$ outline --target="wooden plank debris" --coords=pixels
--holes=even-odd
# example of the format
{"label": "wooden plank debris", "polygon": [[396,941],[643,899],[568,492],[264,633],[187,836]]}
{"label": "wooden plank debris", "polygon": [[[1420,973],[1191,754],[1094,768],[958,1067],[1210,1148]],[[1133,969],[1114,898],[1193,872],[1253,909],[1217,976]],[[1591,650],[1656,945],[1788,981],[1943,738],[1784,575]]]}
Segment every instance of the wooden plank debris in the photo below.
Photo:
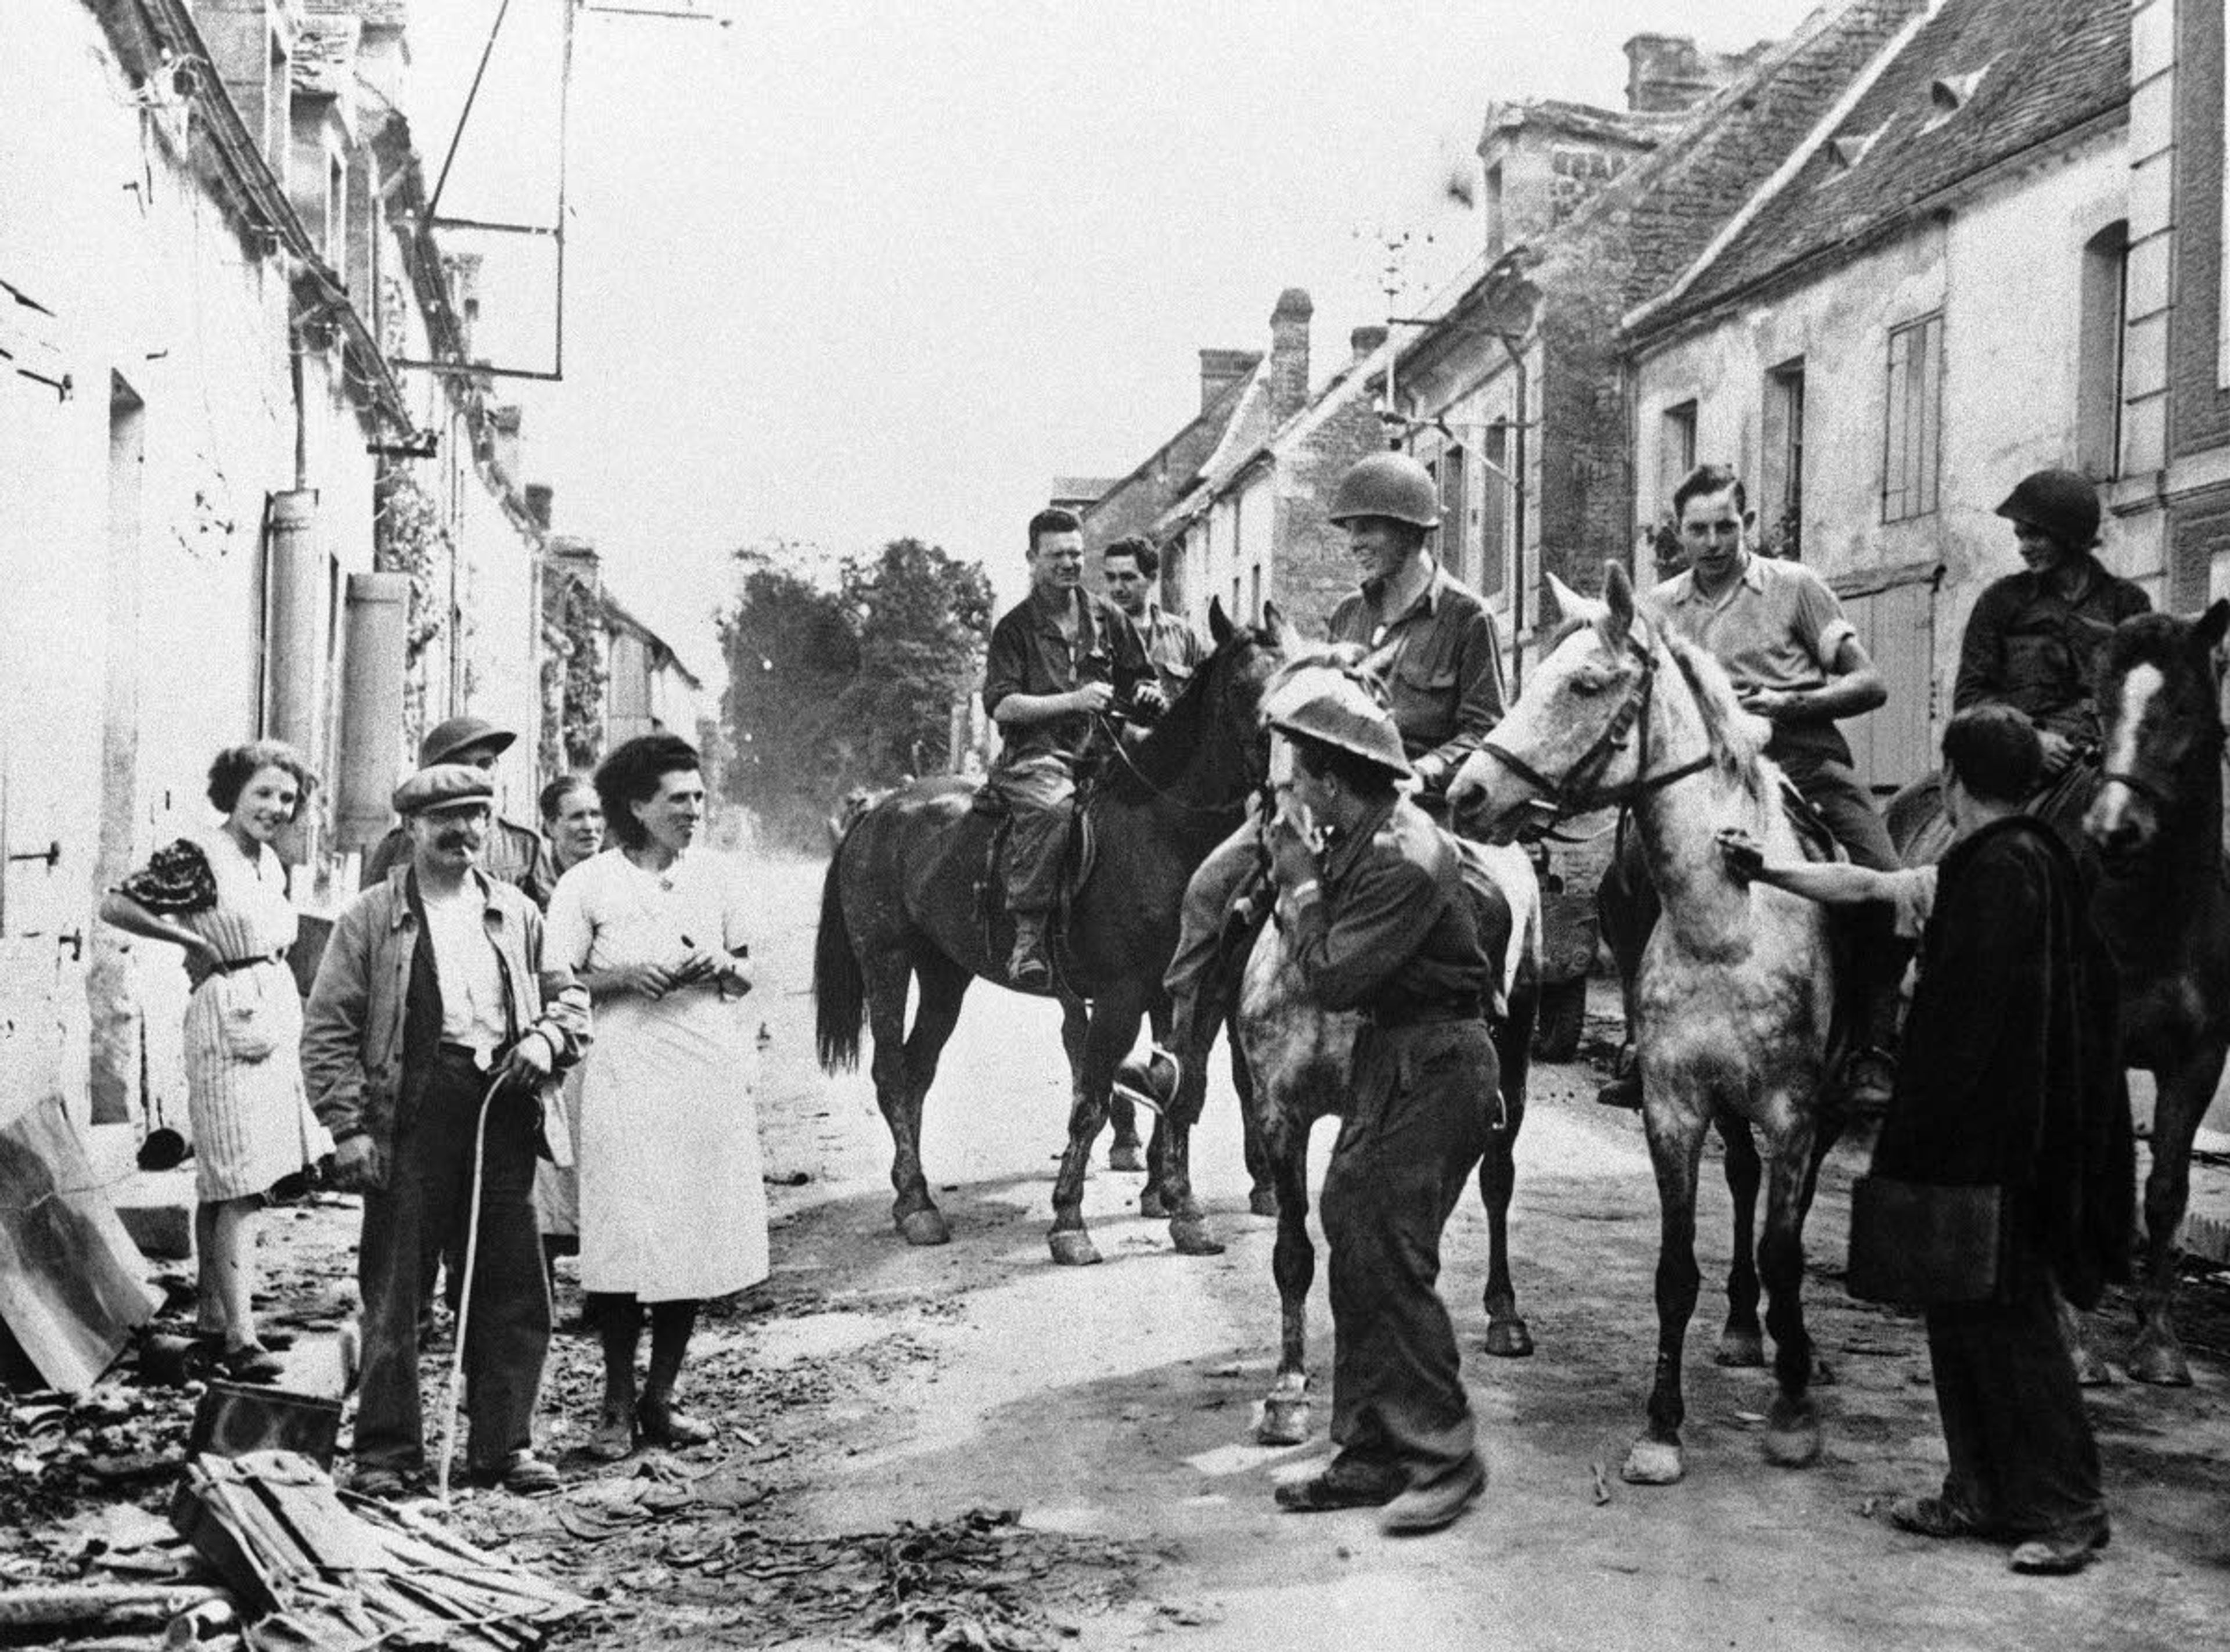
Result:
{"label": "wooden plank debris", "polygon": [[319,1464],[299,1453],[270,1450],[228,1458],[201,1455],[191,1461],[172,1504],[171,1520],[260,1617],[250,1636],[260,1648],[432,1643],[487,1652],[522,1652],[542,1644],[551,1624],[587,1609],[588,1602],[443,1531],[422,1514],[342,1495]]}

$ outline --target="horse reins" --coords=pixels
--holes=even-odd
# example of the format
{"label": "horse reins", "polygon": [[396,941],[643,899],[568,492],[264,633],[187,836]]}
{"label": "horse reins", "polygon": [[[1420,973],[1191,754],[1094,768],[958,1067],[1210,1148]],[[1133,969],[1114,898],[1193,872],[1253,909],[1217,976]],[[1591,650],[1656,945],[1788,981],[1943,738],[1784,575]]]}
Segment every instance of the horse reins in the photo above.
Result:
{"label": "horse reins", "polygon": [[1636,741],[1636,780],[1630,792],[1634,797],[1645,796],[1709,768],[1714,761],[1710,752],[1656,775],[1649,773],[1648,712],[1653,699],[1656,671],[1654,654],[1627,633],[1624,646],[1641,665],[1640,677],[1603,730],[1558,782],[1516,755],[1489,735],[1480,748],[1537,793],[1561,815],[1584,812],[1627,800],[1622,795],[1595,793],[1595,787],[1630,740]]}

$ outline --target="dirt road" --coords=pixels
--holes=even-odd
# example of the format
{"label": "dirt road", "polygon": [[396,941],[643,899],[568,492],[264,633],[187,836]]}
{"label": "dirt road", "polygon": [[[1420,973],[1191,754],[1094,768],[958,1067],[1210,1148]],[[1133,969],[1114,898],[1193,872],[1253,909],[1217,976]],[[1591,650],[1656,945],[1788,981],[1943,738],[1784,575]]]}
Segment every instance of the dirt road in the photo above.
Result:
{"label": "dirt road", "polygon": [[[1869,1518],[1880,1500],[1932,1485],[1943,1463],[1919,1324],[1848,1300],[1838,1280],[1850,1165],[1833,1165],[1810,1231],[1809,1325],[1840,1380],[1823,1391],[1827,1448],[1810,1470],[1769,1468],[1758,1440],[1770,1376],[1711,1365],[1729,1244],[1724,1186],[1707,1175],[1700,1244],[1707,1287],[1690,1340],[1686,1482],[1662,1490],[1626,1487],[1616,1470],[1639,1424],[1654,1345],[1655,1196],[1636,1119],[1594,1107],[1589,1065],[1541,1069],[1522,1140],[1512,1228],[1518,1286],[1539,1352],[1506,1362],[1481,1353],[1486,1223],[1473,1203],[1449,1227],[1445,1280],[1493,1479],[1486,1499],[1451,1531],[1405,1543],[1380,1539],[1366,1512],[1298,1518],[1273,1509],[1273,1479],[1319,1456],[1329,1403],[1329,1317],[1314,1303],[1318,1438],[1298,1450],[1254,1446],[1250,1424],[1275,1360],[1271,1221],[1248,1216],[1234,1102],[1219,1082],[1197,1143],[1196,1180],[1229,1248],[1218,1258],[1180,1258],[1134,1208],[1141,1177],[1096,1171],[1086,1204],[1105,1264],[1056,1269],[1043,1241],[1067,1091],[1052,1006],[977,988],[932,1093],[924,1156],[955,1236],[944,1248],[909,1250],[889,1224],[888,1141],[865,1073],[827,1078],[812,1062],[809,960],[821,868],[768,866],[754,1004],[765,1025],[759,1100],[775,1217],[773,1279],[707,1315],[683,1399],[723,1429],[714,1446],[600,1468],[578,1453],[594,1419],[599,1362],[590,1340],[560,1339],[545,1392],[545,1436],[568,1476],[556,1498],[463,1493],[456,1514],[467,1533],[597,1597],[598,1614],[563,1631],[561,1645],[1277,1649],[1610,1648],[2187,1649],[2220,1643],[2230,1613],[2230,1289],[2193,1281],[2184,1296],[2197,1384],[2181,1392],[2118,1385],[2094,1394],[2116,1530],[2105,1560],[2073,1580],[2015,1578],[1994,1546],[1930,1544]],[[331,1313],[346,1295],[354,1202],[328,1202],[274,1224],[265,1259],[278,1307]],[[2127,1340],[2125,1311],[2098,1321],[2110,1352]],[[141,1505],[159,1510],[164,1487],[142,1480]],[[447,1362],[427,1360],[429,1404]]]}
{"label": "dirt road", "polygon": [[[1710,1364],[1728,1244],[1724,1186],[1712,1184],[1701,1237],[1708,1289],[1690,1345],[1689,1480],[1666,1490],[1625,1487],[1615,1470],[1638,1424],[1652,1354],[1655,1198],[1635,1121],[1594,1108],[1589,1068],[1544,1070],[1523,1139],[1514,1227],[1521,1297],[1540,1347],[1530,1361],[1493,1361],[1479,1352],[1486,1228],[1473,1205],[1449,1229],[1447,1280],[1494,1478],[1481,1507],[1446,1534],[1399,1544],[1379,1538],[1366,1514],[1282,1516],[1269,1499],[1273,1474],[1324,1447],[1278,1450],[1251,1444],[1248,1424],[1273,1362],[1277,1306],[1268,1272],[1272,1223],[1250,1217],[1229,1092],[1215,1095],[1198,1147],[1198,1181],[1230,1245],[1217,1259],[1180,1259],[1133,1210],[1139,1177],[1097,1172],[1086,1207],[1108,1263],[1083,1271],[1054,1268],[1042,1239],[1066,1092],[1050,1007],[978,988],[933,1093],[924,1154],[955,1232],[947,1248],[909,1250],[888,1223],[887,1141],[864,1073],[828,1080],[811,1064],[808,968],[818,867],[770,869],[760,993],[767,1037],[759,1099],[771,1171],[811,1178],[775,1191],[777,1272],[752,1312],[724,1316],[706,1341],[705,1396],[742,1380],[766,1500],[751,1514],[760,1531],[805,1538],[947,1521],[971,1508],[1019,1510],[1034,1588],[1061,1637],[1093,1648],[1161,1636],[1205,1652],[1239,1648],[1526,1646],[2187,1648],[2210,1642],[2230,1617],[2230,1392],[2217,1318],[2190,1391],[2116,1386],[2094,1397],[2117,1522],[2109,1559],[2076,1580],[2017,1579],[1992,1546],[1932,1545],[1867,1518],[1877,1500],[1930,1483],[1943,1464],[1918,1324],[1848,1301],[1837,1282],[1847,1167],[1822,1198],[1811,1236],[1810,1325],[1840,1380],[1825,1392],[1828,1448],[1817,1467],[1791,1473],[1765,1465],[1756,1437],[1770,1377]],[[761,1617],[734,1591],[672,1585],[687,1569],[649,1567],[619,1582],[637,1630],[738,1645],[784,1627],[784,1593],[747,1571]],[[574,1344],[564,1386],[578,1393],[591,1360]],[[584,1393],[556,1443],[586,1427]]]}

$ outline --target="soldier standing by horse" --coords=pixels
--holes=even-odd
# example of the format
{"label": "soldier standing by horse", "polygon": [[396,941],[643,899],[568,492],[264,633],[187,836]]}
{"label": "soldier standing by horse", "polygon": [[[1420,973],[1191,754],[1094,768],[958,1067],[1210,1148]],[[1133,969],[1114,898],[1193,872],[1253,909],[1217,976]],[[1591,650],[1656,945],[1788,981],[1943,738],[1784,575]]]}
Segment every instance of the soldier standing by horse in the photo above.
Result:
{"label": "soldier standing by horse", "polygon": [[[1368,455],[1344,473],[1328,517],[1346,528],[1362,586],[1333,612],[1329,640],[1363,647],[1389,685],[1392,714],[1423,808],[1440,813],[1449,778],[1503,716],[1504,681],[1495,623],[1479,597],[1447,572],[1432,552],[1428,537],[1440,523],[1438,489],[1422,466],[1404,453]],[[1226,937],[1227,918],[1259,883],[1263,865],[1255,826],[1250,821],[1226,839],[1205,860],[1186,891],[1181,938],[1164,980],[1172,1003],[1170,1043],[1148,1063],[1126,1062],[1118,1082],[1164,1104],[1175,1096],[1179,1070],[1198,1068],[1237,976],[1230,962],[1247,950]],[[1250,903],[1240,914],[1240,927],[1249,940],[1264,914]]]}
{"label": "soldier standing by horse", "polygon": [[1480,937],[1453,842],[1395,788],[1413,770],[1394,721],[1359,683],[1321,672],[1307,697],[1273,710],[1270,725],[1292,743],[1295,766],[1267,837],[1280,918],[1305,990],[1322,1012],[1363,1012],[1350,1094],[1322,1193],[1335,1338],[1333,1460],[1316,1475],[1278,1488],[1279,1506],[1302,1513],[1384,1504],[1379,1524],[1389,1533],[1424,1533],[1448,1525],[1486,1485],[1450,1317],[1436,1290],[1440,1234],[1486,1146],[1498,1087],[1497,1057],[1484,1017],[1497,968]]}

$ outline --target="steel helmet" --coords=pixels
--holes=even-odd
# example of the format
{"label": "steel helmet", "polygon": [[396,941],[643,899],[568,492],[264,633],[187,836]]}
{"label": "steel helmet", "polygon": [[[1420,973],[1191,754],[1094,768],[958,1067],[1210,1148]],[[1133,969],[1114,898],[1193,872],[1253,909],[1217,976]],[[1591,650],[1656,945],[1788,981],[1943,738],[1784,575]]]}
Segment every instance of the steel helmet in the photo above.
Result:
{"label": "steel helmet", "polygon": [[1347,470],[1337,487],[1328,518],[1336,524],[1368,517],[1382,517],[1431,530],[1440,524],[1438,489],[1430,473],[1412,457],[1390,451],[1371,453]]}
{"label": "steel helmet", "polygon": [[1268,726],[1286,735],[1303,737],[1351,753],[1381,767],[1399,779],[1413,773],[1391,713],[1362,682],[1342,671],[1306,671],[1272,692],[1263,709]]}
{"label": "steel helmet", "polygon": [[2093,484],[2081,473],[2062,469],[2046,469],[2026,476],[1995,510],[1997,515],[2042,532],[2069,550],[2086,550],[2097,544],[2102,512],[2099,496]]}

